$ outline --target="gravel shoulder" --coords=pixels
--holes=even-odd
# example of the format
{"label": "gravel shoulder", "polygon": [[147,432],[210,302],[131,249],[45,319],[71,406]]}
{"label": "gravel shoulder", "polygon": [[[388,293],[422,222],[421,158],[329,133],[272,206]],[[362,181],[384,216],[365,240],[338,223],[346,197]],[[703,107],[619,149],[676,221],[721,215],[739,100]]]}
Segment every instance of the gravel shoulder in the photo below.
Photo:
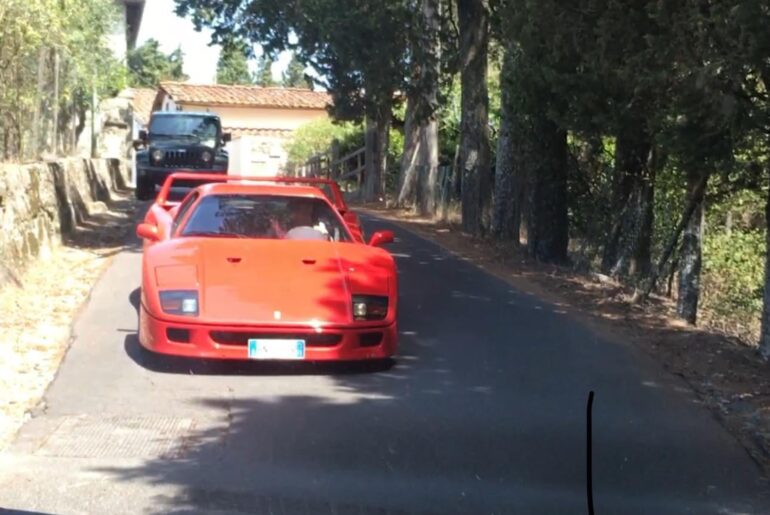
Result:
{"label": "gravel shoulder", "polygon": [[115,254],[121,250],[133,225],[136,207],[128,196],[117,196],[109,205],[98,203],[92,213],[62,245],[50,250],[29,264],[19,277],[20,287],[12,281],[0,291],[0,407],[0,451],[9,444],[21,425],[30,418],[30,413],[39,403],[65,355],[71,339],[71,326],[79,310],[87,300],[92,288]]}

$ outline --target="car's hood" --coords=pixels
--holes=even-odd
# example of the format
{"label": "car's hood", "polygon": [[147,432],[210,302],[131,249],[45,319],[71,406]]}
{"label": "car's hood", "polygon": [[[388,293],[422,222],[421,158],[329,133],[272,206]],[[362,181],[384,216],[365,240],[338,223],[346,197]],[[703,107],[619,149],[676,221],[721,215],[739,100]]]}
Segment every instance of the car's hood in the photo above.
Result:
{"label": "car's hood", "polygon": [[390,270],[382,250],[355,244],[322,242],[209,238],[178,238],[150,249],[158,289],[199,289],[200,322],[224,324],[264,323],[269,324],[311,323],[343,324],[352,322],[351,294],[356,293],[388,295]]}

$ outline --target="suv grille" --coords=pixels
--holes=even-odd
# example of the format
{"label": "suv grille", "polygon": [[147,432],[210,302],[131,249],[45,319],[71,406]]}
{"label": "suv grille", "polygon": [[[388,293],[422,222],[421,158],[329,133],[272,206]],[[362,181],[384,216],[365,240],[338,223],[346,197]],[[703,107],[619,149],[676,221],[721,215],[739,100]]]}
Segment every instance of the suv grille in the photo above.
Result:
{"label": "suv grille", "polygon": [[200,154],[198,151],[182,150],[170,150],[164,152],[164,156],[163,160],[160,164],[164,167],[178,167],[182,166],[187,167],[199,167],[203,164],[200,158]]}

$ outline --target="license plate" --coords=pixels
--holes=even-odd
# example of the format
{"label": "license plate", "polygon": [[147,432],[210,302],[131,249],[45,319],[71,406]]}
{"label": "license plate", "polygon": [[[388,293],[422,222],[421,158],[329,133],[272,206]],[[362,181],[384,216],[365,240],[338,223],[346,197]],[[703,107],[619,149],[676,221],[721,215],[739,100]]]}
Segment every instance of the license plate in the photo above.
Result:
{"label": "license plate", "polygon": [[248,339],[248,358],[255,359],[298,360],[304,359],[305,355],[305,341],[297,339]]}

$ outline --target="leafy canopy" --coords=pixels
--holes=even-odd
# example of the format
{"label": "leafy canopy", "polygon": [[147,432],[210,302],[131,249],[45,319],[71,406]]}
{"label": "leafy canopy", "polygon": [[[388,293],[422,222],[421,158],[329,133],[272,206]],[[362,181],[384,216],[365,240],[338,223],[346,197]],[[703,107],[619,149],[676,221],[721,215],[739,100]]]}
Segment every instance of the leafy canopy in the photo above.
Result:
{"label": "leafy canopy", "polygon": [[157,87],[162,80],[187,80],[188,78],[183,71],[183,64],[184,56],[180,46],[168,55],[160,50],[158,41],[154,39],[148,39],[144,44],[129,52],[127,59],[129,74],[129,82],[132,87]]}

